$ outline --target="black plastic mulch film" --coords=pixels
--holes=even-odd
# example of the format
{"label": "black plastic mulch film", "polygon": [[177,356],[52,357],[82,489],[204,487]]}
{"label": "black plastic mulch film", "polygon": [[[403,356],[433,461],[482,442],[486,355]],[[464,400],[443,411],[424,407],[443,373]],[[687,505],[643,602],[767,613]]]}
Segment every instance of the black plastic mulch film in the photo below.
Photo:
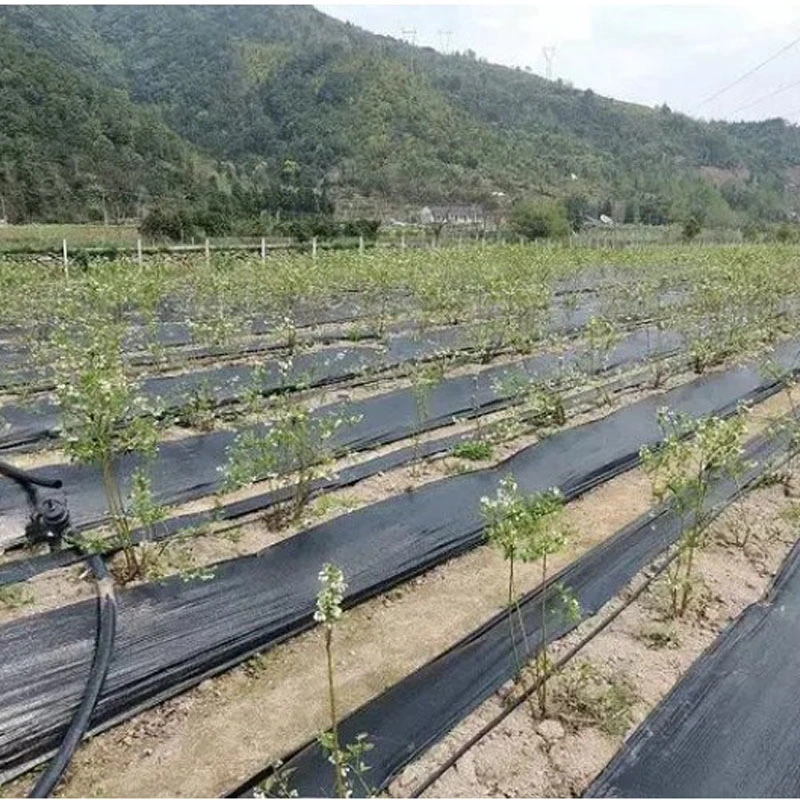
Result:
{"label": "black plastic mulch film", "polygon": [[[240,500],[217,505],[211,510],[188,513],[171,517],[154,528],[140,528],[131,532],[131,542],[136,543],[144,541],[162,541],[181,533],[189,533],[211,523],[228,523],[292,500],[293,487],[287,486],[274,489]],[[311,496],[353,485],[368,478],[406,465],[418,459],[449,453],[457,444],[473,440],[474,433],[468,431],[423,442],[416,446],[406,446],[336,471],[333,475],[317,479],[310,484]],[[66,547],[58,550],[24,558],[16,558],[0,564],[0,586],[24,581],[50,570],[64,567],[81,561],[84,557],[77,548]],[[606,391],[613,392],[638,388],[647,383],[649,377],[642,372],[629,376],[625,375],[606,385]],[[568,399],[564,404],[568,412],[573,407],[579,408],[593,392],[588,390]]]}
{"label": "black plastic mulch film", "polygon": [[[131,315],[131,331],[126,344],[128,350],[144,346],[150,339],[165,347],[186,347],[196,341],[190,324],[185,321],[186,311],[182,300],[166,300],[158,311],[154,324],[146,324],[139,315]],[[291,314],[294,325],[298,328],[331,324],[341,324],[361,320],[367,320],[375,315],[375,304],[362,291],[351,291],[338,298],[326,298],[324,303],[299,302]],[[36,374],[26,368],[29,358],[28,348],[20,341],[26,332],[18,326],[0,326],[0,386],[18,369],[25,370],[26,379]],[[613,269],[600,267],[566,280],[556,281],[553,286],[553,296],[590,294],[604,287],[612,287],[618,280]],[[280,330],[282,322],[278,318],[262,317],[251,320],[250,333],[257,336]],[[380,301],[383,307],[388,302],[389,309],[401,310],[406,313],[415,305],[412,298],[403,292],[395,292]],[[220,352],[218,348],[199,347],[200,352],[209,354]]]}
{"label": "black plastic mulch film", "polygon": [[[176,309],[162,309],[153,325],[148,325],[134,315],[130,318],[131,330],[126,342],[126,349],[135,349],[142,346],[149,340],[154,340],[163,347],[182,347],[192,344],[194,338],[191,326],[181,319]],[[294,311],[294,322],[297,327],[348,322],[361,318],[367,313],[362,302],[355,298],[345,298],[314,307],[300,304]],[[28,348],[19,340],[24,331],[15,327],[0,329],[0,383],[13,378],[13,372],[18,369],[25,369],[29,358]],[[279,321],[267,318],[258,318],[249,323],[250,331],[253,335],[261,335],[280,329]]]}
{"label": "black plastic mulch film", "polygon": [[[564,612],[564,589],[580,603],[580,620],[591,617],[661,553],[668,549],[680,536],[684,519],[666,504],[640,517],[554,575],[544,592],[541,586],[523,596],[520,604],[524,635],[517,618],[502,612],[431,661],[352,713],[340,722],[339,733],[342,742],[353,742],[358,734],[366,733],[373,748],[364,759],[370,770],[365,775],[368,788],[381,792],[403,767],[425,751],[518,673],[517,659],[526,660],[534,656],[542,640],[542,596],[547,610],[547,641],[553,642],[580,624]],[[744,457],[751,465],[739,481],[715,479],[706,499],[705,509],[709,516],[720,511],[762,474],[766,465],[787,452],[790,435],[785,432],[775,436],[755,438],[748,446]],[[315,742],[311,742],[283,763],[291,788],[301,796],[335,796],[330,763]],[[273,771],[269,767],[233,791],[229,796],[252,796],[254,788]],[[653,783],[664,775],[658,768],[650,774],[655,780],[632,786],[632,796],[650,796]],[[693,784],[681,781],[671,796],[686,796]],[[354,794],[361,797],[364,787],[354,785]]]}
{"label": "black plastic mulch film", "polygon": [[[412,388],[398,389],[357,402],[340,402],[321,407],[312,414],[317,418],[356,417],[356,423],[343,425],[327,444],[336,450],[358,452],[399,441],[414,434],[415,430],[432,430],[452,422],[454,417],[465,417],[498,409],[509,402],[510,390],[500,391],[495,383],[505,376],[517,375],[522,369],[529,378],[555,378],[566,369],[579,363],[586,351],[573,348],[560,356],[547,354],[530,357],[514,365],[500,365],[483,370],[476,381],[471,375],[443,380],[431,390],[424,419],[420,419],[417,403]],[[218,469],[226,463],[227,452],[237,436],[232,431],[218,431],[159,444],[158,455],[149,467],[156,502],[163,504],[181,503],[211,494],[219,488],[223,477]],[[91,465],[67,464],[58,466],[58,473],[64,484],[74,527],[79,530],[98,524],[108,516],[99,468]],[[673,334],[645,329],[626,336],[614,349],[600,368],[604,371],[678,351],[679,339]],[[20,490],[12,488],[0,494],[0,546],[11,547],[24,529],[25,502]],[[127,497],[132,476],[143,461],[135,454],[121,457],[117,462],[116,471],[123,493]],[[54,467],[42,467],[31,473],[52,475]]]}
{"label": "black plastic mulch film", "polygon": [[[479,544],[483,537],[479,498],[495,493],[500,478],[513,473],[522,491],[530,493],[556,486],[570,499],[636,464],[640,446],[661,441],[655,413],[662,404],[696,417],[731,414],[740,402],[760,401],[778,390],[779,384],[763,377],[756,366],[741,366],[700,378],[689,384],[613,412],[603,419],[555,434],[493,468],[448,478],[356,511],[307,530],[253,555],[217,564],[214,581],[185,583],[178,579],[134,588],[120,594],[118,631],[114,659],[92,721],[94,731],[115,723],[141,708],[164,699],[311,626],[319,566],[327,561],[342,567],[351,586],[345,602],[351,606]],[[87,601],[5,625],[0,630],[3,660],[0,664],[0,776],[4,779],[25,769],[56,745],[81,694],[92,654],[96,617],[94,601]],[[778,347],[774,358],[787,369],[796,366],[800,343],[790,342]]]}
{"label": "black plastic mulch film", "polygon": [[717,639],[637,729],[587,791],[587,797],[798,797],[800,790],[800,540],[787,556],[766,598],[749,606]]}
{"label": "black plastic mulch film", "polygon": [[[223,405],[241,398],[247,389],[256,386],[263,395],[275,392],[283,386],[294,386],[299,382],[318,387],[344,381],[369,371],[385,370],[419,359],[430,358],[438,354],[471,349],[471,326],[464,325],[416,333],[405,332],[388,337],[385,349],[362,345],[335,346],[296,355],[289,374],[283,376],[279,360],[265,360],[258,376],[253,366],[229,365],[172,376],[157,376],[142,381],[142,392],[146,397],[159,398],[166,409],[175,409],[184,405],[193,392],[201,392],[217,405]],[[1,406],[0,450],[10,450],[58,436],[59,407],[47,399],[19,406],[13,404]],[[554,333],[567,333],[581,328],[598,309],[596,301],[589,299],[573,310],[554,308],[549,329]]]}

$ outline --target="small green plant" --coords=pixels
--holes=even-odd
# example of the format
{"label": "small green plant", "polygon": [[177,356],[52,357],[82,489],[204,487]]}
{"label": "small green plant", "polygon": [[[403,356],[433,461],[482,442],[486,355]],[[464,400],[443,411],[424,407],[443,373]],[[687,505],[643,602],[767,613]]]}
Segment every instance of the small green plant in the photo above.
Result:
{"label": "small green plant", "polygon": [[609,736],[618,737],[624,735],[633,721],[632,711],[637,698],[629,681],[623,675],[615,675],[611,678],[605,676],[591,663],[585,661],[570,667],[561,673],[556,692],[557,705],[560,709],[560,716],[566,723],[576,726],[590,724],[598,727]]}
{"label": "small green plant", "polygon": [[230,491],[249,486],[258,481],[292,472],[294,476],[293,495],[289,517],[293,521],[299,519],[311,496],[314,480],[328,474],[333,462],[333,455],[330,445],[332,437],[345,424],[356,424],[358,417],[315,415],[289,392],[278,395],[273,402],[274,416],[271,426],[265,431],[256,428],[247,430],[239,434],[229,451],[227,464],[220,470],[225,474],[224,489]]}
{"label": "small green plant", "polygon": [[673,627],[668,625],[653,625],[644,628],[638,633],[638,637],[649,649],[658,649],[673,648],[679,646],[679,641],[677,633]]}
{"label": "small green plant", "polygon": [[208,432],[214,429],[216,421],[215,410],[216,405],[212,394],[206,384],[199,384],[190,391],[185,401],[177,413],[177,420],[178,424],[204,432]]}
{"label": "small green plant", "polygon": [[603,317],[597,316],[592,316],[586,325],[584,333],[588,348],[588,372],[593,373],[600,373],[607,367],[609,356],[611,351],[619,341],[619,332],[611,321]]}
{"label": "small green plant", "polygon": [[298,794],[297,790],[291,787],[291,777],[295,770],[292,768],[286,768],[281,760],[277,760],[270,765],[271,771],[267,778],[263,781],[254,792],[253,796],[259,800],[264,800],[267,798],[297,798]]}
{"label": "small green plant", "polygon": [[430,413],[430,396],[435,387],[440,384],[444,377],[444,366],[443,361],[431,364],[423,364],[415,361],[411,374],[411,387],[414,400],[415,422],[413,437],[414,458],[412,468],[412,472],[415,476],[419,459],[420,439],[424,425]]}
{"label": "small green plant", "polygon": [[34,599],[33,594],[29,588],[24,584],[12,584],[0,587],[0,606],[12,610],[16,610],[32,603]]}
{"label": "small green plant", "polygon": [[661,445],[654,447],[643,447],[640,454],[643,468],[650,478],[653,497],[658,502],[670,501],[680,516],[682,533],[678,545],[680,552],[668,574],[670,588],[672,616],[683,616],[692,596],[692,571],[696,549],[702,544],[706,521],[705,503],[711,479],[716,474],[736,479],[746,466],[742,458],[746,422],[743,412],[726,420],[714,417],[695,419],[662,408],[657,416],[665,438]]}
{"label": "small green plant", "polygon": [[472,461],[481,461],[490,459],[493,454],[493,445],[487,441],[474,440],[461,442],[454,446],[452,450],[453,456]]}
{"label": "small green plant", "polygon": [[339,725],[335,689],[335,678],[333,654],[333,630],[342,615],[342,604],[347,587],[342,570],[332,564],[325,564],[319,574],[321,588],[317,596],[314,620],[324,626],[330,724],[329,729],[319,735],[318,740],[334,769],[334,785],[337,797],[343,798],[351,796],[355,779],[367,790],[367,796],[372,794],[365,782],[364,777],[369,768],[364,761],[364,755],[373,747],[365,733],[358,734],[354,742],[342,746],[339,735]]}
{"label": "small green plant", "polygon": [[[521,494],[512,475],[501,480],[495,499],[485,497],[481,499],[481,508],[485,524],[488,543],[500,551],[508,564],[508,600],[509,626],[515,653],[516,647],[513,637],[513,616],[515,611],[524,637],[525,629],[519,605],[515,581],[515,565],[517,561],[523,562],[540,561],[542,593],[541,606],[541,644],[535,663],[537,677],[540,681],[538,695],[541,714],[546,713],[547,699],[547,684],[544,678],[549,670],[547,634],[548,557],[560,551],[567,544],[568,532],[562,518],[563,498],[557,489],[526,497]],[[567,609],[573,608],[568,601]],[[522,667],[517,655],[517,664]]]}
{"label": "small green plant", "polygon": [[270,651],[258,653],[251,657],[244,663],[243,668],[244,672],[251,678],[257,678],[266,672],[271,661],[270,656]]}
{"label": "small green plant", "polygon": [[511,404],[511,417],[500,433],[500,438],[513,438],[531,426],[539,430],[562,426],[566,421],[566,410],[561,396],[553,383],[532,379],[520,371],[512,371],[494,382],[493,388],[498,396],[510,398]]}
{"label": "small green plant", "polygon": [[784,489],[784,493],[788,498],[792,493],[792,484],[795,461],[800,444],[800,415],[795,394],[798,383],[798,375],[788,372],[773,360],[769,359],[761,365],[762,374],[781,384],[790,412],[782,415],[773,421],[773,426],[779,431],[785,431],[790,437],[788,454],[780,473],[780,480],[776,481],[782,483]]}
{"label": "small green plant", "polygon": [[144,542],[139,546],[143,549],[145,562],[144,577],[150,581],[162,581],[171,576],[176,575],[182,582],[187,583],[195,581],[205,582],[214,579],[216,572],[214,566],[197,565],[192,545],[188,538],[177,537],[160,543]]}
{"label": "small green plant", "polygon": [[720,362],[723,356],[720,350],[713,340],[702,338],[691,341],[689,349],[690,357],[690,361],[693,371],[699,375],[704,373],[708,367],[712,366]]}
{"label": "small green plant", "polygon": [[340,512],[348,513],[358,507],[359,503],[358,499],[347,495],[336,496],[324,495],[309,506],[308,511],[310,516],[316,518],[324,517],[331,513]]}

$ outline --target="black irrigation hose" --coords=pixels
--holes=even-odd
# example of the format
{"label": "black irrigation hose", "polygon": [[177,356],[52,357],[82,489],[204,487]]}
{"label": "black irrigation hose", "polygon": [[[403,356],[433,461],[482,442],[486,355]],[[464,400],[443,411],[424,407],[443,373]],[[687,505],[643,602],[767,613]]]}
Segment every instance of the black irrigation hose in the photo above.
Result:
{"label": "black irrigation hose", "polygon": [[116,599],[112,581],[102,556],[92,555],[87,559],[96,580],[98,607],[98,625],[93,659],[83,696],[57,752],[37,781],[29,796],[33,798],[46,797],[50,795],[65,771],[78,745],[86,733],[97,701],[108,671],[114,644],[116,625]]}
{"label": "black irrigation hose", "polygon": [[588,644],[607,627],[648,589],[655,579],[661,575],[678,556],[682,552],[679,547],[648,576],[644,583],[627,598],[624,603],[552,665],[545,675],[539,678],[517,698],[488,722],[451,755],[448,759],[422,781],[409,796],[415,798],[419,797],[448,771],[461,758],[514,711],[536,693],[541,686],[558,672]]}

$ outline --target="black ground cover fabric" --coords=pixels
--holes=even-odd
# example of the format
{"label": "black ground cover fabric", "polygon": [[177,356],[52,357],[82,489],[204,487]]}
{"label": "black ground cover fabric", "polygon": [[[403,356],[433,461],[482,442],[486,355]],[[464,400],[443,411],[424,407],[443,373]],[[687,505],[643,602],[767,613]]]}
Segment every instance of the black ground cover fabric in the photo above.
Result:
{"label": "black ground cover fabric", "polygon": [[[407,333],[408,323],[397,323],[389,326],[388,331],[397,334],[389,340],[387,356],[409,360],[426,356],[434,342],[439,350],[469,349],[473,346],[470,334],[477,330],[476,325],[460,324],[443,328]],[[164,347],[184,347],[183,355],[189,360],[216,356],[245,355],[278,350],[282,345],[255,340],[231,346],[192,345],[191,331],[186,323],[166,323],[157,329],[157,338]],[[20,345],[0,347],[0,387],[11,388],[27,383],[38,384],[49,379],[45,372],[29,366],[30,357],[26,348]],[[601,305],[593,295],[577,299],[575,304],[554,303],[550,310],[546,330],[552,334],[567,333],[583,327],[590,318],[601,311]],[[131,363],[139,366],[153,363],[152,356],[144,351],[130,356]],[[253,334],[269,333],[273,328],[272,322],[260,320],[252,324]],[[142,347],[148,338],[142,330],[133,335],[129,343],[129,347]],[[306,341],[330,341],[330,334],[320,335],[312,334]],[[323,324],[326,320],[323,314],[317,324]],[[345,331],[340,331],[339,338],[345,337]]]}
{"label": "black ground cover fabric", "polygon": [[[338,451],[359,451],[399,441],[414,434],[415,430],[432,430],[447,424],[455,417],[464,417],[501,408],[509,402],[509,390],[496,387],[499,379],[521,371],[530,378],[555,378],[569,367],[584,364],[585,350],[574,347],[562,355],[542,354],[530,357],[515,365],[499,365],[484,370],[476,382],[470,375],[446,379],[431,390],[424,418],[420,416],[418,402],[411,388],[399,389],[354,403],[336,403],[322,407],[313,413],[319,418],[358,417],[356,424],[342,426],[329,443]],[[161,504],[181,503],[210,494],[220,487],[222,476],[219,470],[226,462],[226,453],[236,437],[232,431],[219,431],[160,444],[157,458],[150,467],[155,500]],[[99,468],[89,465],[70,464],[57,467],[58,476],[64,482],[73,523],[77,529],[85,529],[106,519],[106,505]],[[673,353],[680,341],[672,334],[644,329],[630,334],[615,347],[605,362],[593,366],[604,371],[635,363],[655,355]],[[5,486],[0,496],[0,546],[9,547],[24,528],[25,505],[21,490]],[[141,456],[129,455],[118,459],[117,474],[126,498],[132,475],[142,464]],[[52,476],[55,468],[43,466],[32,473]]]}
{"label": "black ground cover fabric", "polygon": [[[553,576],[546,588],[539,587],[524,596],[520,603],[524,635],[517,617],[503,611],[452,647],[342,720],[338,729],[342,742],[352,742],[359,733],[367,733],[374,747],[364,758],[370,769],[366,777],[370,788],[381,792],[398,772],[432,745],[518,673],[518,657],[524,662],[534,657],[542,641],[542,600],[547,610],[547,639],[549,643],[565,635],[584,619],[594,615],[656,557],[678,540],[682,530],[682,517],[667,505],[646,513]],[[762,474],[765,466],[786,453],[790,435],[758,437],[748,446],[745,457],[752,464],[738,482],[718,478],[712,485],[705,507],[708,515],[719,511]],[[335,796],[330,763],[315,742],[311,742],[284,763],[292,788],[302,797]],[[251,795],[254,788],[271,771],[267,769],[236,789],[231,796]],[[580,603],[580,620],[568,617],[563,605],[564,589]],[[687,784],[681,780],[668,795],[687,796]],[[638,796],[650,795],[637,784],[633,793]],[[665,765],[659,764],[658,770],[644,774],[658,776]],[[683,765],[669,765],[679,774]],[[355,786],[355,794],[361,797],[362,787]],[[662,740],[653,749],[666,746]],[[716,796],[729,796],[725,791]],[[525,642],[529,649],[525,658]]]}
{"label": "black ground cover fabric", "polygon": [[800,541],[790,551],[767,597],[747,608],[719,637],[637,729],[587,791],[587,796],[608,797],[797,797],[800,793],[800,555]]}
{"label": "black ground cover fabric", "polygon": [[[186,405],[192,396],[206,398],[218,407],[241,398],[248,389],[257,388],[260,393],[269,394],[284,387],[293,388],[300,384],[319,387],[347,380],[372,371],[386,370],[419,359],[429,359],[439,354],[469,347],[469,330],[461,328],[428,331],[422,335],[404,334],[389,337],[385,347],[354,345],[332,347],[298,354],[293,358],[291,368],[284,376],[279,358],[263,362],[259,375],[253,365],[228,365],[171,376],[157,376],[143,380],[141,390],[145,398],[160,399],[165,409],[174,410]],[[23,405],[0,405],[0,450],[10,450],[58,436],[58,406],[48,400],[40,400]]]}
{"label": "black ground cover fabric", "polygon": [[[512,473],[523,492],[531,493],[558,486],[569,500],[637,464],[640,446],[661,441],[656,412],[661,405],[696,417],[731,414],[741,402],[761,400],[778,390],[778,384],[760,377],[757,367],[743,366],[700,378],[689,384],[613,412],[600,420],[558,433],[518,453],[496,467],[444,479],[310,528],[257,554],[219,563],[213,580],[186,583],[177,578],[129,589],[118,596],[118,630],[114,658],[92,722],[96,730],[171,695],[311,626],[319,566],[328,561],[340,565],[351,583],[346,602],[353,605],[479,544],[483,538],[480,497],[494,495],[500,479]],[[0,774],[6,777],[26,767],[56,744],[81,694],[92,654],[96,604],[88,600],[0,627],[3,658],[0,668]],[[785,344],[775,356],[786,368],[796,362],[799,344]]]}
{"label": "black ground cover fabric", "polygon": [[[213,369],[199,370],[173,376],[155,376],[142,382],[142,393],[149,398],[161,398],[165,407],[173,410],[185,405],[193,393],[201,393],[216,405],[223,405],[241,398],[245,391],[257,383],[260,392],[267,394],[287,385],[293,386],[300,382],[317,387],[347,380],[370,371],[377,372],[418,360],[429,359],[441,354],[473,349],[475,328],[469,324],[414,333],[403,332],[388,336],[384,347],[359,345],[338,346],[299,354],[294,357],[291,373],[284,377],[281,373],[280,359],[266,360],[263,365],[262,374],[256,379],[255,367],[247,365],[224,365]],[[0,407],[0,450],[11,450],[58,437],[58,406],[44,398],[23,405],[9,404]],[[584,326],[593,312],[591,305],[585,305],[573,312],[554,312],[553,330],[568,332]]]}
{"label": "black ground cover fabric", "polygon": [[[132,532],[131,538],[134,543],[145,541],[162,541],[180,533],[190,533],[209,523],[234,521],[292,499],[293,490],[291,486],[274,489],[242,500],[222,504],[212,510],[184,514],[170,518],[157,526],[155,530],[139,529]],[[317,479],[311,483],[312,494],[348,487],[375,475],[406,465],[417,459],[449,453],[457,444],[474,439],[472,431],[421,442],[418,447],[408,446],[340,470],[331,476]],[[0,586],[24,581],[49,570],[65,567],[83,560],[84,556],[75,548],[66,548],[43,554],[8,561],[0,565]],[[632,375],[624,375],[605,387],[610,394],[640,387],[648,382],[648,376],[642,372]],[[566,408],[579,407],[594,393],[588,389],[565,402]]]}

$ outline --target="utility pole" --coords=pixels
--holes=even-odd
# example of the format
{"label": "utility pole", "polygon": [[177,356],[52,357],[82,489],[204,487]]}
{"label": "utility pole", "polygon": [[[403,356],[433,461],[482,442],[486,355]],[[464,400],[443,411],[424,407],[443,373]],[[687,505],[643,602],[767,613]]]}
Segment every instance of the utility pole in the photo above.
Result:
{"label": "utility pole", "polygon": [[[417,33],[416,29],[402,29],[402,36],[407,37],[407,41],[411,44],[412,48],[415,47]],[[411,56],[411,72],[414,73],[414,52],[412,49]]]}
{"label": "utility pole", "polygon": [[552,46],[543,46],[542,51],[546,65],[546,77],[548,80],[552,80],[552,66],[556,48]]}
{"label": "utility pole", "polygon": [[407,37],[407,40],[413,47],[416,43],[416,39],[417,33],[416,29],[402,29],[401,34],[402,32],[403,37]]}
{"label": "utility pole", "polygon": [[441,49],[443,53],[450,53],[450,42],[452,34],[452,30],[437,30],[437,35],[439,36]]}

